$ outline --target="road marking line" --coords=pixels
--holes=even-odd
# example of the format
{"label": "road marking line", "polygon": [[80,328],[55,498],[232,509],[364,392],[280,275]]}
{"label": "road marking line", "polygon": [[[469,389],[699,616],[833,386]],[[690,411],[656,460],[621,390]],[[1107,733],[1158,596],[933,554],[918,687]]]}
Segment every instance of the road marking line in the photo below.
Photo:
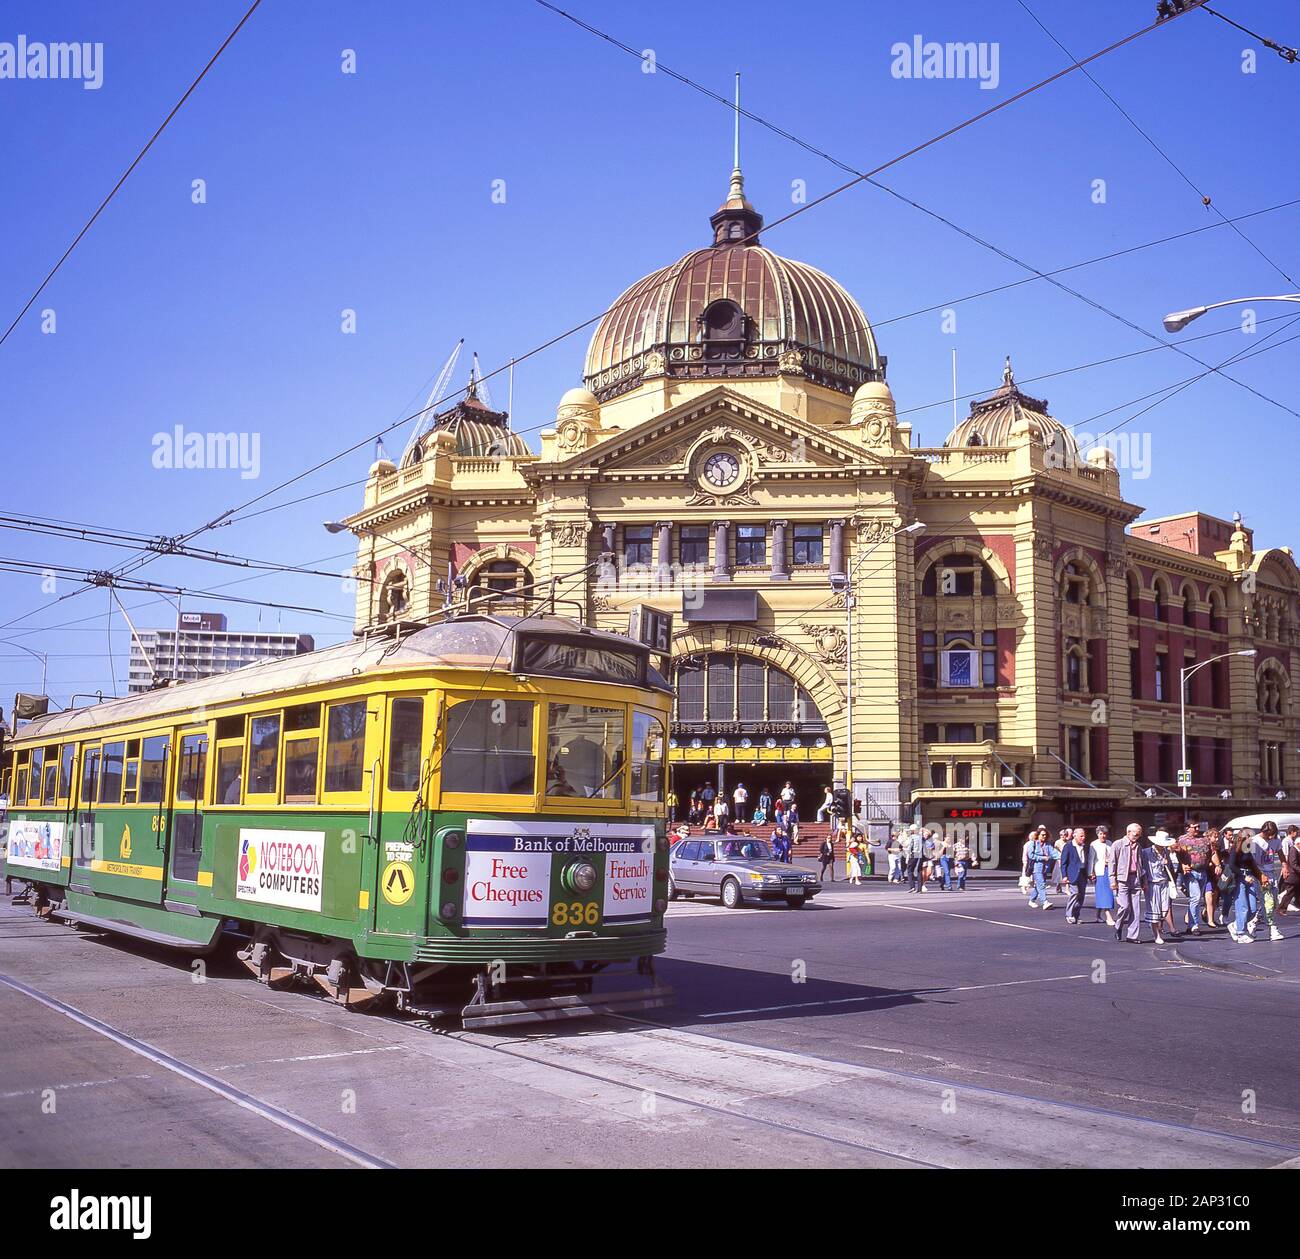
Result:
{"label": "road marking line", "polygon": [[[944,986],[899,990],[877,995],[795,1003],[781,1005],[705,1013],[696,1016],[703,1019],[784,1011],[796,1009],[867,1002],[873,1003],[890,1001],[902,997],[935,995],[1091,978],[1091,971],[1077,974],[1049,977],[1041,977],[962,986]],[[1116,974],[1176,969],[1176,963],[1154,967],[1129,968],[1125,970],[1111,969],[1110,974]]]}
{"label": "road marking line", "polygon": [[392,1169],[394,1165],[363,1151],[282,1109],[260,1101],[147,1043],[136,1039],[65,1003],[6,975],[0,973],[0,983],[26,996],[132,1052],[270,1122],[360,1166],[372,1169]]}

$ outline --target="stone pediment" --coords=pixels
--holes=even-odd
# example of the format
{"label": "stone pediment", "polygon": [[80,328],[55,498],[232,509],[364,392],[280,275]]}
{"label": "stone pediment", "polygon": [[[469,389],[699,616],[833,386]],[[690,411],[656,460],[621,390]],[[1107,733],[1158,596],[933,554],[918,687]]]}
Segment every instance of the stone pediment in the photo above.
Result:
{"label": "stone pediment", "polygon": [[[864,449],[847,431],[833,431],[773,409],[722,386],[652,420],[613,434],[569,458],[529,469],[533,475],[657,478],[700,478],[702,465],[713,451],[733,452],[743,465],[739,480],[748,484],[776,475],[830,473],[863,466],[880,466],[882,461]],[[728,486],[719,496],[733,500],[744,488]]]}

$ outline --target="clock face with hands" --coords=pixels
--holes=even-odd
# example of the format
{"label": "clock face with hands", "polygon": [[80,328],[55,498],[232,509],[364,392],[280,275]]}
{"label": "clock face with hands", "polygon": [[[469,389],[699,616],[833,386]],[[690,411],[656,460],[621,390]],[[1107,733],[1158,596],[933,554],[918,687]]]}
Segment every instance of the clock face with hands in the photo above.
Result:
{"label": "clock face with hands", "polygon": [[739,457],[734,452],[723,450],[711,454],[704,462],[701,470],[704,481],[714,489],[725,489],[733,485],[740,479],[741,465]]}

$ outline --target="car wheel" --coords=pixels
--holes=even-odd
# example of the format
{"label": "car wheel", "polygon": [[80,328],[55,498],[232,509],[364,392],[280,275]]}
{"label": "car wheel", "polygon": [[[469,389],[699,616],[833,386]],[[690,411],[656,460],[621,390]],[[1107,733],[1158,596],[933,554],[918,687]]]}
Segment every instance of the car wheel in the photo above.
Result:
{"label": "car wheel", "polygon": [[728,878],[723,883],[721,889],[721,899],[723,906],[732,909],[739,908],[744,904],[739,884],[734,879]]}
{"label": "car wheel", "polygon": [[786,901],[787,906],[793,909],[800,908],[805,906],[809,898],[803,895],[787,896]]}
{"label": "car wheel", "polygon": [[675,882],[670,875],[669,881],[668,898],[671,902],[678,900],[681,894]]}

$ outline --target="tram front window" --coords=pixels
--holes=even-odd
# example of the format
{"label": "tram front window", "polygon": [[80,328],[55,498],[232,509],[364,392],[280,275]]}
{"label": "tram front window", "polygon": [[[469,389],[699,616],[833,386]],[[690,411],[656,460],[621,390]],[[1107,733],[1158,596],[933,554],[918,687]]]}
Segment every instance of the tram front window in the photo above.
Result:
{"label": "tram front window", "polygon": [[484,699],[453,704],[446,715],[447,746],[441,772],[444,793],[532,794],[535,789],[533,739],[534,705],[531,701]]}
{"label": "tram front window", "polygon": [[607,799],[621,799],[626,758],[623,708],[599,707],[577,704],[551,703],[548,710],[547,796]]}

